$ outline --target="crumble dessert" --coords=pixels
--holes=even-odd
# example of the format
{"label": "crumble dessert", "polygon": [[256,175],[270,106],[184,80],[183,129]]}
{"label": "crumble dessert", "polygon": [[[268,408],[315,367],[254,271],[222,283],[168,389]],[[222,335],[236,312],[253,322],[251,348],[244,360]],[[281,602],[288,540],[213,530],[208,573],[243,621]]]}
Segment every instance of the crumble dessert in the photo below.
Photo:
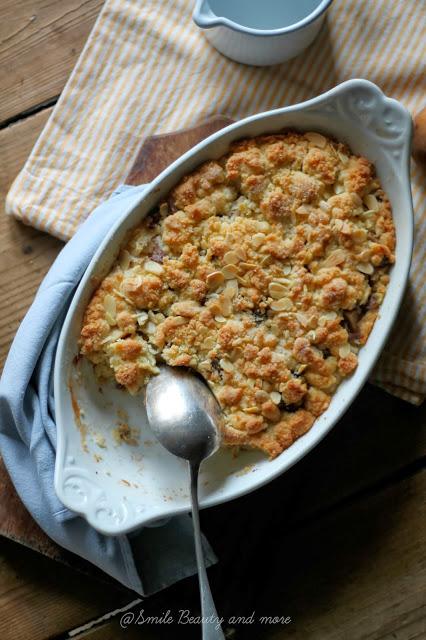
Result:
{"label": "crumble dessert", "polygon": [[158,358],[173,366],[188,366],[201,374],[217,397],[225,417],[223,444],[260,449],[274,458],[310,428],[317,417],[326,410],[339,383],[356,369],[358,349],[365,343],[375,321],[388,284],[388,268],[394,261],[395,236],[390,204],[368,159],[353,155],[346,146],[315,132],[304,133],[291,132],[243,140],[233,145],[229,153],[218,160],[207,162],[180,181],[165,200],[129,235],[109,275],[102,281],[86,310],[81,333],[81,353],[93,363],[99,380],[112,378],[132,394],[137,394],[157,371]]}

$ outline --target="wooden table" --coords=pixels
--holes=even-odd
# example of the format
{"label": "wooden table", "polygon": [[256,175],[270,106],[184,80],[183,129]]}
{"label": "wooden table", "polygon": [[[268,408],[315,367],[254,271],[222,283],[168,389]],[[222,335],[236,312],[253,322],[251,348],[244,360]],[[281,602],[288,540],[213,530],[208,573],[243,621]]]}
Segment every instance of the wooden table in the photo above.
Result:
{"label": "wooden table", "polygon": [[[218,609],[227,620],[226,626],[228,638],[319,640],[393,639],[404,640],[426,637],[425,473],[424,468],[426,409],[414,408],[368,385],[341,423],[311,454],[283,477],[254,494],[202,514],[203,528],[221,560],[210,572]],[[159,616],[170,610],[175,619],[183,609],[198,614],[197,582],[191,578],[143,602],[135,595],[93,573],[80,573],[88,567],[46,543],[45,552],[68,562],[66,566],[3,537],[0,541],[0,637],[4,639],[89,638],[93,640],[130,638],[198,638],[200,633],[196,625],[132,624],[122,630],[118,609],[129,607],[135,621],[142,607],[145,616]],[[0,0],[0,188],[2,201],[43,127],[73,67],[102,5],[101,0]],[[61,246],[60,242],[4,216],[0,216],[0,355],[3,360],[17,328],[39,284]],[[292,619],[288,625],[259,623],[260,615]],[[253,611],[257,624],[234,624],[230,616],[251,616]]]}

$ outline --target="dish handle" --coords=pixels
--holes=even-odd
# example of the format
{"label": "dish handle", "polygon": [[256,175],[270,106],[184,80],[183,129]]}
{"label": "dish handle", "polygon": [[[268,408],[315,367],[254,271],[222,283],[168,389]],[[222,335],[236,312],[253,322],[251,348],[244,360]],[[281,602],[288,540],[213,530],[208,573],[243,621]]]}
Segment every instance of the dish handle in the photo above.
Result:
{"label": "dish handle", "polygon": [[327,112],[328,116],[334,117],[347,123],[348,128],[358,127],[363,130],[368,129],[370,138],[374,144],[386,148],[388,155],[396,171],[408,170],[410,157],[413,125],[410,113],[400,102],[385,95],[378,86],[369,81],[361,79],[353,79],[339,85],[316,100],[311,108],[307,102],[307,111],[312,112]]}

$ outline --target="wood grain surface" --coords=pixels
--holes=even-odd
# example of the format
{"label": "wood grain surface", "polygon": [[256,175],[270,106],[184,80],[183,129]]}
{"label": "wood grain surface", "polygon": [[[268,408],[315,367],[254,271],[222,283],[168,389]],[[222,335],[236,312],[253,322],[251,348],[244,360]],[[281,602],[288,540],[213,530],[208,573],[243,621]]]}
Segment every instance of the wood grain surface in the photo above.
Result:
{"label": "wood grain surface", "polygon": [[[367,385],[345,416],[321,444],[285,475],[249,496],[202,513],[202,526],[221,561],[209,570],[219,612],[228,619],[233,615],[290,615],[290,626],[226,624],[228,639],[281,640],[409,640],[425,638],[426,537],[424,504],[425,482],[424,470],[426,409],[411,406]],[[49,540],[28,514],[13,489],[4,467],[0,467],[0,578],[0,639],[64,640],[71,636],[79,640],[199,638],[198,626],[130,625],[126,630],[121,627],[119,609],[135,600],[136,595],[117,586],[94,568]],[[3,0],[0,5],[0,194],[2,201],[41,131],[82,48],[102,4],[101,0]],[[63,243],[3,215],[0,219],[0,356],[1,362],[38,286]],[[141,150],[127,181],[132,184],[147,182],[196,142],[230,122],[224,115],[190,130],[159,136],[141,142]],[[160,615],[170,609],[175,614],[187,607],[196,616],[199,606],[196,578],[188,579],[132,607],[136,619],[142,607],[146,615]]]}
{"label": "wood grain surface", "polygon": [[23,112],[32,110],[43,104],[56,101],[79,56],[102,5],[102,0],[2,0],[0,8],[0,86],[1,90],[0,113],[0,123],[13,119]]}
{"label": "wood grain surface", "polygon": [[133,166],[126,179],[126,183],[132,185],[138,185],[150,182],[174,161],[202,140],[234,121],[226,116],[220,115],[199,123],[195,126],[176,132],[148,137],[142,144]]}

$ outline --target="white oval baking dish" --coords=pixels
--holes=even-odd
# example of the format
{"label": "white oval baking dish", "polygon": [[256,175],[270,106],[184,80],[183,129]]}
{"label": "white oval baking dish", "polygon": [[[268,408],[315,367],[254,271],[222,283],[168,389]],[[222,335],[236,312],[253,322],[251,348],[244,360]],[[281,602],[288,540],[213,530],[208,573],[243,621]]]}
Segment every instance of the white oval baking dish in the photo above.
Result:
{"label": "white oval baking dish", "polygon": [[[222,450],[206,463],[200,479],[200,506],[208,507],[240,496],[270,481],[293,465],[317,444],[341,417],[364,384],[388,336],[402,299],[410,265],[413,236],[413,218],[409,174],[411,117],[401,104],[384,96],[378,87],[365,80],[350,80],[322,95],[301,104],[252,116],[225,128],[191,149],[162,173],[143,194],[138,205],[126,212],[120,212],[120,219],[103,242],[91,262],[72,300],[58,344],[55,366],[54,385],[57,428],[58,433],[55,484],[57,494],[66,507],[79,513],[103,534],[119,534],[190,509],[185,463],[175,458],[155,443],[146,422],[142,397],[132,397],[112,386],[99,391],[90,366],[82,360],[77,367],[72,363],[78,352],[77,343],[83,311],[93,291],[94,279],[106,274],[113,262],[127,230],[136,225],[176,183],[183,176],[208,159],[216,158],[226,153],[231,142],[242,137],[278,132],[284,128],[321,131],[348,143],[354,152],[365,155],[375,164],[384,188],[391,199],[397,236],[396,262],[392,269],[389,287],[378,318],[366,345],[360,352],[358,368],[352,376],[341,384],[328,409],[315,423],[311,430],[271,462],[257,452],[243,452],[235,459],[228,450]],[[139,446],[117,445],[111,433],[121,420],[140,429]],[[82,417],[88,429],[85,452],[73,409],[76,402],[83,411]]]}

